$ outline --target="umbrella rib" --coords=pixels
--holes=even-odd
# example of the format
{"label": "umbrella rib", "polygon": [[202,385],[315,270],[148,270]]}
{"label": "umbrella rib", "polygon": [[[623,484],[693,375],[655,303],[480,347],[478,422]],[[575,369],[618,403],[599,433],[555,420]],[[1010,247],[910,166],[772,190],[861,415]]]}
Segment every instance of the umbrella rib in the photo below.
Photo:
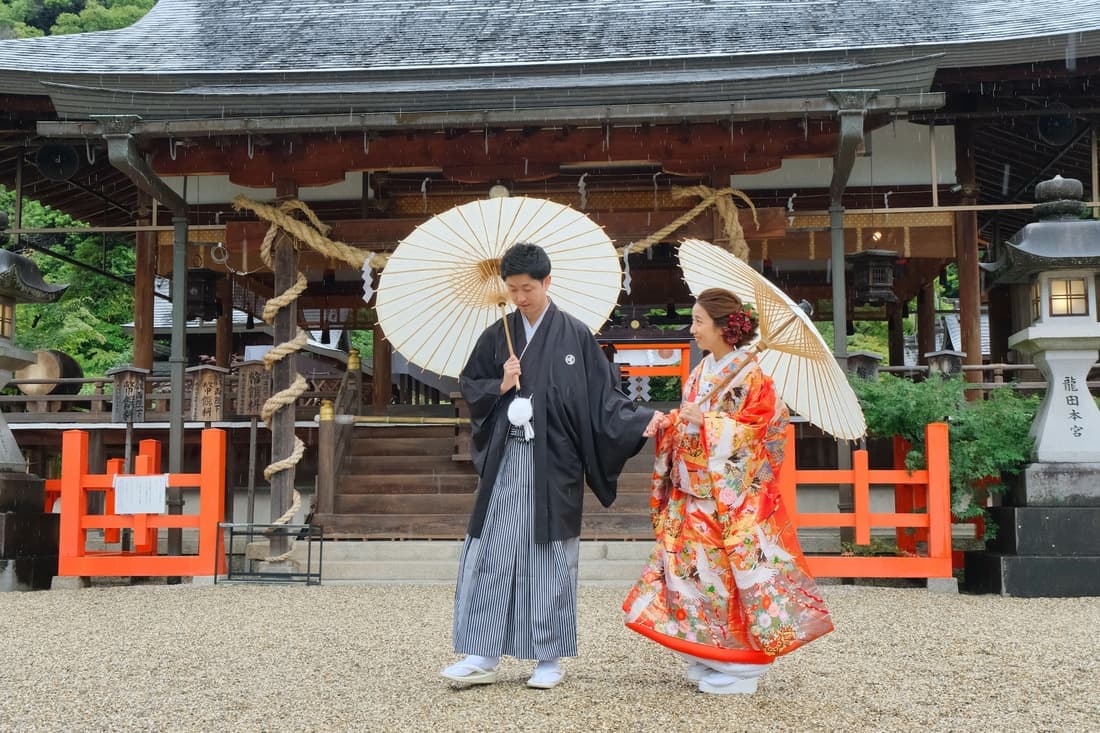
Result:
{"label": "umbrella rib", "polygon": [[[512,243],[508,246],[519,242],[519,233],[513,234],[519,226],[523,226],[518,223],[521,215],[527,207],[527,202],[532,200],[524,197],[516,208],[511,220],[508,224],[503,233],[498,232],[498,241],[502,242],[506,241]],[[498,220],[498,229],[499,227],[499,218]]]}
{"label": "umbrella rib", "polygon": [[[462,334],[466,333],[466,327],[470,325],[470,320],[474,313],[472,309],[459,309],[459,316],[457,320],[461,320],[461,324],[454,328],[450,329],[449,334]],[[435,346],[427,356],[426,363],[434,363],[436,356],[448,340],[448,337],[437,338],[433,339]],[[449,364],[450,358],[446,359],[444,368]],[[450,354],[454,353],[453,347]]]}

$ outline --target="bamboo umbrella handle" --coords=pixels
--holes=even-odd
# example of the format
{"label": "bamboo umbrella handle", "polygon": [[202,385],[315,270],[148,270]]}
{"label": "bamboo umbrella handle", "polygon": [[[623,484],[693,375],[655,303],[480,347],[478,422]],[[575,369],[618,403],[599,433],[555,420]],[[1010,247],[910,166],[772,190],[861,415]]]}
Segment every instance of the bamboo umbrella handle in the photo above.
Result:
{"label": "bamboo umbrella handle", "polygon": [[[516,357],[510,334],[510,330],[507,318],[507,311],[504,303],[500,303],[499,306],[502,312],[502,321],[504,326],[506,337],[506,341],[510,357]],[[520,382],[517,376],[516,388],[518,393],[520,386]]]}

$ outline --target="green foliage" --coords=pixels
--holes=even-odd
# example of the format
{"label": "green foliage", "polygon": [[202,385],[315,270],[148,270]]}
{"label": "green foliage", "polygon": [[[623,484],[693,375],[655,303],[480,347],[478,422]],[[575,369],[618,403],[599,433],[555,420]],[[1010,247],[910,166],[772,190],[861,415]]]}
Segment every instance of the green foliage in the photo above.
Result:
{"label": "green foliage", "polygon": [[[51,34],[57,35],[116,29],[123,28],[133,24],[147,13],[155,5],[155,0],[88,0],[78,12],[68,12],[58,15],[56,21],[51,27]],[[65,3],[73,6],[79,3]]]}
{"label": "green foliage", "polygon": [[672,402],[679,403],[682,395],[682,389],[680,377],[651,377],[649,382],[650,394],[650,401],[659,402]]}
{"label": "green foliage", "polygon": [[[883,365],[887,364],[889,351],[888,338],[888,324],[884,321],[854,321],[855,334],[846,338],[847,352],[864,351],[880,354],[883,358]],[[831,350],[834,344],[833,336],[834,330],[831,322],[818,322],[814,324]]]}
{"label": "green foliage", "polygon": [[978,483],[990,477],[996,482],[983,487],[992,494],[1003,491],[1002,477],[1017,474],[1029,460],[1033,442],[1028,433],[1040,402],[1038,396],[1023,396],[1008,387],[989,392],[985,400],[967,401],[962,378],[944,380],[936,378],[915,382],[885,374],[876,382],[852,377],[851,383],[862,405],[870,437],[901,436],[910,442],[912,449],[906,462],[910,470],[925,467],[925,426],[932,422],[948,422],[953,512],[959,518],[978,516],[983,510],[973,502],[973,492]]}
{"label": "green foliage", "polygon": [[0,5],[0,38],[17,38],[34,37],[49,34],[56,35],[116,29],[131,25],[146,14],[155,5],[155,0],[4,0]]}
{"label": "green foliage", "polygon": [[373,332],[369,330],[353,330],[348,332],[350,348],[354,348],[359,350],[361,359],[363,363],[368,364],[373,360]]}
{"label": "green foliage", "polygon": [[952,262],[945,267],[944,274],[944,278],[947,284],[941,287],[937,282],[937,288],[940,292],[940,296],[945,298],[956,299],[959,297],[959,282],[958,271],[956,263]]}
{"label": "green foliage", "polygon": [[[56,349],[66,352],[79,363],[87,376],[100,376],[109,368],[132,363],[132,339],[120,326],[133,318],[133,287],[27,248],[22,253],[35,261],[47,282],[69,284],[69,288],[60,301],[52,304],[21,304],[16,309],[16,344],[27,349]],[[124,240],[77,234],[68,236],[49,249],[79,262],[87,263],[121,277],[131,276],[135,266],[134,250],[130,243]],[[65,214],[25,198],[22,224],[29,228],[52,227],[73,227],[82,225]],[[11,214],[14,204],[14,194],[0,187],[0,207]]]}

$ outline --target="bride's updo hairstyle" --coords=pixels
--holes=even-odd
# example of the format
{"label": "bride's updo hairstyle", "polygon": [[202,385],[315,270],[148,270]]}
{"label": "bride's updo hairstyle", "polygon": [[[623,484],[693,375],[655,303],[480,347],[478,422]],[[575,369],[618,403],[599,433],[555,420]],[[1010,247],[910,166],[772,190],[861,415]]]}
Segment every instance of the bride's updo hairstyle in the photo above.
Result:
{"label": "bride's updo hairstyle", "polygon": [[734,349],[752,342],[758,332],[758,320],[755,312],[750,305],[743,304],[737,295],[727,290],[718,288],[712,288],[702,291],[695,300],[719,328],[726,343]]}

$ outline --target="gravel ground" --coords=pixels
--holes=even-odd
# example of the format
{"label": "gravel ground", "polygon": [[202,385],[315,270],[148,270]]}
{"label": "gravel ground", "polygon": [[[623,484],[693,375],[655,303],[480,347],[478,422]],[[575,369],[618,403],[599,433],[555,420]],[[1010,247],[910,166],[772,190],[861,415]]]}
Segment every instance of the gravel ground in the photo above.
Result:
{"label": "gravel ground", "polygon": [[618,608],[626,588],[582,587],[580,593],[580,657],[565,661],[566,679],[552,692],[524,688],[532,664],[505,659],[497,685],[463,689],[440,679],[437,671],[454,659],[449,647],[452,586],[181,586],[96,587],[82,590],[0,594],[0,730],[409,731],[639,731],[765,730],[848,731],[929,730],[1100,731],[1100,599],[1007,599],[993,596],[935,595],[924,590],[849,586],[823,587],[839,630],[777,662],[753,697],[703,695],[681,678],[682,666],[667,651],[624,629]]}

